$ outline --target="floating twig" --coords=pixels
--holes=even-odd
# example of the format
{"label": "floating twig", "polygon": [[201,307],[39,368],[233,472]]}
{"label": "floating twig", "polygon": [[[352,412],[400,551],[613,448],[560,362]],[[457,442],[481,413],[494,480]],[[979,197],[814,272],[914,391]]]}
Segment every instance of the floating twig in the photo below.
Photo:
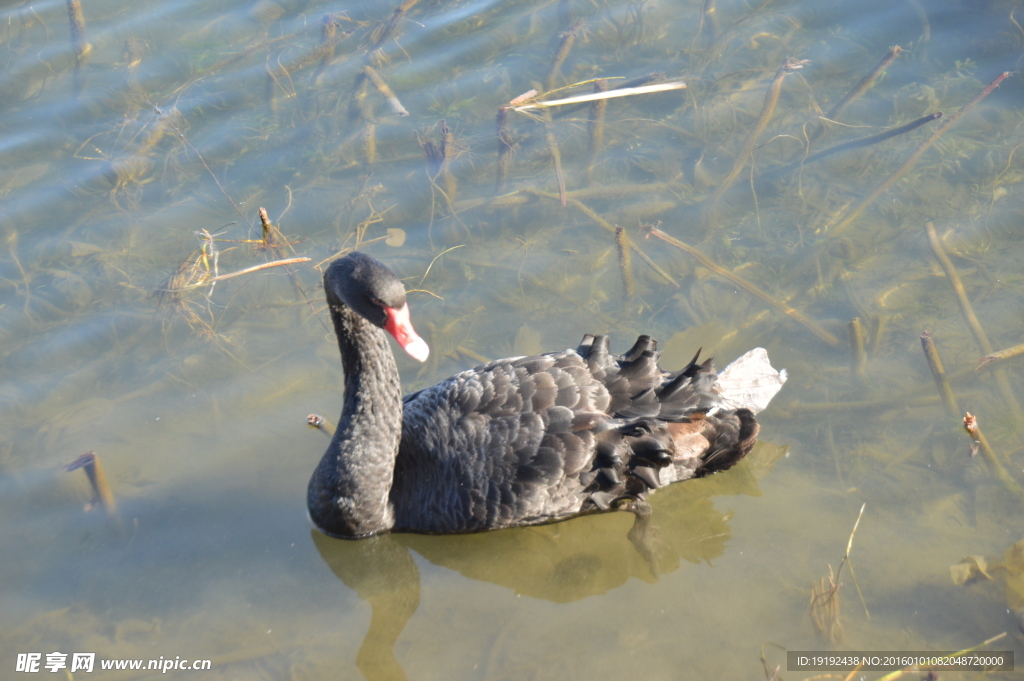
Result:
{"label": "floating twig", "polygon": [[649,235],[654,236],[688,253],[693,257],[703,266],[716,274],[764,301],[776,309],[802,324],[816,336],[833,347],[841,347],[841,341],[805,315],[775,298],[749,282],[737,276],[718,265],[697,249],[671,236],[656,228],[649,228]]}
{"label": "floating twig", "polygon": [[117,514],[116,503],[98,456],[93,452],[86,452],[65,468],[69,472],[83,467],[93,490],[93,498],[89,506],[99,504],[110,519],[119,523],[119,518]]}
{"label": "floating twig", "polygon": [[[655,72],[627,80],[623,80],[617,77],[607,77],[594,79],[591,81],[583,81],[567,87],[574,87],[583,85],[592,82],[596,85],[603,82],[608,84],[603,89],[599,90],[595,87],[595,92],[600,92],[641,87],[653,81],[663,81],[665,78],[665,74],[661,72]],[[556,113],[559,115],[568,115],[582,109],[588,105],[588,101],[567,106],[559,109]],[[595,101],[605,101],[603,98]]]}
{"label": "floating twig", "polygon": [[753,127],[748,135],[729,172],[716,189],[708,201],[706,219],[709,227],[717,227],[717,206],[724,195],[732,186],[747,163],[759,136],[763,132],[772,116],[780,95],[783,81],[786,75],[803,67],[810,60],[800,60],[793,58],[787,58],[779,68],[774,78],[768,87],[761,112]]}
{"label": "floating twig", "polygon": [[685,82],[678,81],[663,83],[633,88],[625,88],[609,90],[605,92],[598,92],[561,99],[544,101],[536,101],[524,104],[516,104],[510,103],[509,107],[516,112],[539,108],[561,106],[571,104],[638,95],[686,88]]}
{"label": "floating twig", "polygon": [[[202,277],[197,281],[182,285],[176,288],[171,288],[174,284],[175,279],[173,276],[168,285],[160,289],[159,292],[164,293],[175,293],[186,290],[202,287],[206,285],[269,268],[307,262],[312,259],[308,257],[298,257],[286,259],[278,260],[260,264],[241,270],[225,274],[217,274],[211,277],[207,276]],[[186,261],[187,264],[191,265],[190,261]],[[178,269],[180,274],[181,268]]]}
{"label": "floating twig", "polygon": [[274,267],[290,265],[310,261],[310,257],[297,257],[295,258],[283,259],[260,264],[231,273],[216,276],[206,280],[203,284],[215,282]]}
{"label": "floating twig", "polygon": [[913,166],[916,162],[932,145],[943,134],[968,110],[990,94],[1012,72],[1004,72],[972,100],[951,116],[945,118],[939,126],[933,133],[908,159],[905,163],[881,183],[842,218],[831,231],[831,237],[835,237],[842,233],[855,219],[885,191]]}
{"label": "floating twig", "polygon": [[940,396],[947,410],[954,418],[958,417],[961,411],[948,381],[940,358],[931,333],[926,331],[921,334],[920,338],[925,356],[930,370],[938,388]]}

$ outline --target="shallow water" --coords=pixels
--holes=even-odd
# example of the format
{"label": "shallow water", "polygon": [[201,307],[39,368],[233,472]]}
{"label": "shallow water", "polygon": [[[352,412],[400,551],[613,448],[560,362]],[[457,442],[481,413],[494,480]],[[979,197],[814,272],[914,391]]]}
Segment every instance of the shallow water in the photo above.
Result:
{"label": "shallow water", "polygon": [[[995,474],[939,399],[918,336],[932,332],[961,409],[974,413],[1009,477],[1024,481],[1019,359],[974,372],[981,350],[924,233],[930,220],[995,351],[1021,343],[1022,81],[1016,74],[958,118],[913,165],[860,211],[857,206],[1002,72],[1018,69],[1024,34],[1015,3],[922,2],[713,4],[661,2],[411,2],[403,14],[382,3],[253,2],[84,4],[86,54],[76,60],[65,3],[17,4],[3,9],[0,35],[0,518],[0,667],[14,670],[18,653],[96,652],[98,659],[210,659],[211,670],[156,674],[207,679],[394,679],[761,678],[765,664],[790,678],[781,649],[958,650],[1009,631],[993,648],[1021,651],[1014,594],[1001,581],[956,587],[948,568],[966,555],[999,556],[1022,537],[1021,498]],[[386,261],[407,281],[415,324],[433,349],[426,365],[398,357],[407,390],[419,389],[483,360],[575,346],[585,332],[608,332],[623,351],[644,331],[661,340],[663,367],[680,367],[699,346],[722,366],[750,347],[763,346],[791,378],[762,418],[762,445],[734,471],[659,491],[652,499],[658,531],[654,571],[625,538],[632,518],[624,513],[465,537],[394,536],[353,543],[324,538],[306,520],[304,487],[328,441],[304,423],[307,413],[338,416],[342,375],[318,277],[325,261],[356,246]],[[653,72],[688,89],[609,100],[599,144],[592,143],[592,107],[552,109],[551,120],[508,111],[511,160],[501,175],[495,122],[499,107],[526,91],[604,78],[633,79]],[[838,568],[862,503],[866,506],[841,577],[838,642],[822,641],[807,614],[811,584]],[[783,172],[778,169],[829,146],[884,131],[939,110],[945,117],[911,132]],[[63,468],[87,450],[98,453],[117,502],[116,520],[94,507],[85,474]],[[811,60],[789,75],[747,162],[731,173],[786,57]],[[905,51],[832,124],[819,122],[898,43]],[[848,323],[856,316],[863,325],[867,359],[860,376],[852,370]],[[370,63],[410,114],[399,117],[362,71]],[[312,260],[216,281],[212,277],[291,256]],[[276,250],[260,244],[260,206],[282,232]],[[440,145],[448,127],[445,165],[428,165],[422,144]],[[624,267],[612,231],[617,225],[636,248]],[[696,248],[716,265],[700,264],[653,229]],[[151,672],[97,672],[73,678],[149,679]],[[556,145],[568,196],[562,208],[550,144]],[[722,276],[722,269],[762,290],[775,306]],[[569,32],[574,42],[555,74],[552,61]],[[592,91],[590,83],[543,99]]]}

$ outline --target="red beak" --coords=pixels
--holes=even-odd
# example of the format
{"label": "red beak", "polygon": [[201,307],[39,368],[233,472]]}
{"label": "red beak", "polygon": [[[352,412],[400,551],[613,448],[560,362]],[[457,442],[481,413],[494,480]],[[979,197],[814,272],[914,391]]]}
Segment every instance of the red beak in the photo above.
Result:
{"label": "red beak", "polygon": [[400,309],[384,307],[387,317],[387,321],[384,327],[396,340],[407,353],[415,359],[421,362],[425,361],[429,355],[429,346],[415,331],[411,323],[410,312],[407,303]]}

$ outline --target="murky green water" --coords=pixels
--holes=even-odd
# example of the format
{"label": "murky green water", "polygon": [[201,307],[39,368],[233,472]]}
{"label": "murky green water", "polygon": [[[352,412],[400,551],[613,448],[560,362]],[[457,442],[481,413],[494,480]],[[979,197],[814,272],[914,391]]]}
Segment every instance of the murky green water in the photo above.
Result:
{"label": "murky green water", "polygon": [[[99,658],[212,660],[212,669],[169,673],[76,671],[73,679],[650,679],[762,677],[761,645],[798,650],[828,648],[810,621],[811,584],[839,568],[858,510],[867,504],[843,573],[836,647],[863,650],[960,650],[1003,632],[994,648],[1023,650],[1005,570],[974,586],[954,586],[948,569],[966,554],[999,556],[1022,536],[1024,501],[1011,488],[1024,478],[1019,360],[973,370],[984,351],[930,247],[924,224],[931,222],[995,351],[1022,343],[1021,76],[954,117],[1003,72],[1019,69],[1024,33],[1015,3],[637,2],[85,3],[78,59],[65,3],[11,3],[0,13],[0,667],[4,678],[33,678],[14,671],[19,653],[95,652]],[[389,263],[412,289],[413,320],[434,350],[428,363],[398,358],[407,390],[419,389],[482,360],[570,347],[586,332],[609,332],[624,350],[643,331],[662,340],[663,367],[681,366],[698,346],[724,363],[758,344],[791,373],[784,391],[764,414],[761,447],[741,467],[709,479],[662,490],[654,497],[658,576],[625,538],[632,518],[623,514],[465,537],[394,536],[353,543],[330,540],[309,529],[305,485],[327,441],[304,423],[309,412],[335,419],[340,409],[340,363],[319,285],[322,264],[356,245]],[[606,88],[654,73],[687,89],[608,100],[599,137],[595,106],[506,113],[508,150],[499,156],[498,107],[531,90],[608,78]],[[974,413],[1007,477],[1002,482],[939,399],[918,336],[931,331],[961,409]],[[85,509],[92,494],[82,472],[63,469],[85,451],[96,451],[111,484],[118,521]],[[899,136],[813,160],[819,150],[878,133],[941,110],[945,116]],[[837,115],[832,110],[897,43],[904,51],[864,93]],[[863,328],[866,365],[851,370],[850,319]],[[212,278],[286,257],[310,260],[213,281]],[[272,249],[261,243],[260,207],[282,232]],[[386,82],[409,115],[398,115],[364,67]],[[633,249],[624,267],[612,230],[620,225]],[[765,646],[766,663],[787,677],[784,652]],[[711,263],[701,263],[671,240],[698,249]],[[780,76],[785,58],[811,61]],[[894,175],[931,138],[932,145],[904,172]],[[593,91],[591,83],[543,99]],[[554,156],[568,194],[563,208]]]}

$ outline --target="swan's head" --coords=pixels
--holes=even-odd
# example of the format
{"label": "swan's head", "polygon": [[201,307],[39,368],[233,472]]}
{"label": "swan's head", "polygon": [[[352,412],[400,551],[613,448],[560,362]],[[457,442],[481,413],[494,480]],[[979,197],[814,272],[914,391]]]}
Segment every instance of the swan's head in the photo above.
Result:
{"label": "swan's head", "polygon": [[363,253],[354,252],[333,262],[324,274],[324,284],[329,304],[334,300],[339,301],[373,324],[386,330],[410,356],[422,362],[429,356],[429,346],[415,331],[412,325],[404,287],[392,271],[379,261]]}

